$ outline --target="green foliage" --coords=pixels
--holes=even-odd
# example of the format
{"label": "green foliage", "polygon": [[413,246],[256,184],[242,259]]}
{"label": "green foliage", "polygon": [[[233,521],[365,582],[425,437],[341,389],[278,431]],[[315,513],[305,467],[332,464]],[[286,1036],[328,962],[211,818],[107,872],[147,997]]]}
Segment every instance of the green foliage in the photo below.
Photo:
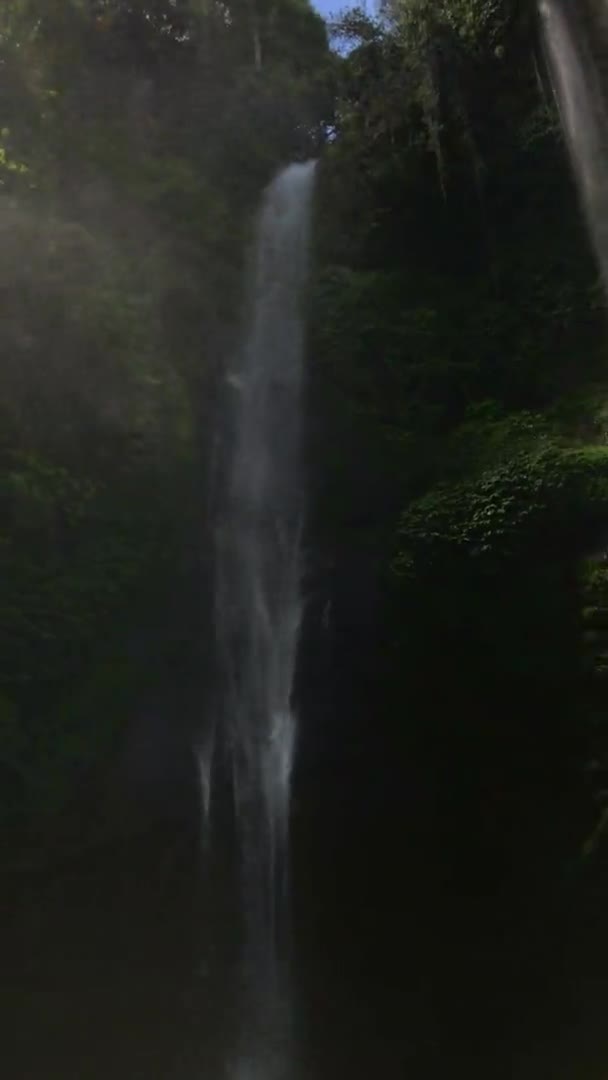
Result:
{"label": "green foliage", "polygon": [[[324,481],[321,533],[339,574],[348,581],[354,563],[359,589],[373,579],[380,615],[363,648],[366,670],[377,670],[374,690],[388,682],[394,744],[404,746],[418,714],[421,719],[410,745],[428,745],[449,803],[453,790],[506,789],[515,796],[495,834],[517,860],[535,837],[530,867],[567,850],[575,860],[590,819],[582,769],[593,716],[599,733],[597,757],[605,765],[606,605],[598,582],[581,591],[580,563],[586,553],[605,546],[608,518],[604,301],[578,205],[538,35],[536,4],[513,0],[388,0],[374,20],[360,10],[348,12],[332,29],[342,58],[337,65],[334,131],[319,171],[316,264],[310,349],[316,421],[324,424],[315,452]],[[450,828],[468,850],[472,831],[491,818],[471,797],[471,817]],[[587,626],[583,605],[600,621]],[[511,839],[518,813],[521,817],[517,842]]]}
{"label": "green foliage", "polygon": [[[60,815],[65,815],[73,803],[74,793],[87,785],[94,800],[99,789],[97,785],[120,743],[123,732],[140,702],[141,680],[145,677],[149,687],[152,680],[125,655],[110,655],[106,647],[98,646],[98,655],[78,681],[72,683],[59,699],[51,698],[17,706],[8,697],[0,696],[0,773],[3,783],[3,797],[0,803],[0,824],[26,829],[36,820],[38,831],[45,820],[49,829],[56,829]],[[84,840],[87,822],[78,820],[70,825]]]}
{"label": "green foliage", "polygon": [[140,701],[140,682],[145,673],[124,656],[107,656],[101,651],[84,676],[55,705],[31,709],[21,723],[21,744],[18,762],[27,780],[27,796],[30,804],[52,819],[69,807],[75,789],[84,782],[93,783],[103,774],[103,768],[114,754],[124,731]]}
{"label": "green foliage", "polygon": [[134,585],[159,560],[154,539],[144,540],[134,505],[120,505],[108,486],[70,473],[67,469],[31,455],[12,455],[7,463],[0,495],[5,513],[0,540],[0,564],[5,585],[0,606],[0,682],[6,689],[63,681],[78,670],[92,646],[97,643],[110,615],[121,609]]}
{"label": "green foliage", "polygon": [[[547,90],[530,4],[418,1],[385,6],[381,19],[371,20],[361,11],[350,12],[332,29],[351,46],[339,65],[334,137],[321,165],[317,216],[317,271],[312,296],[311,358],[316,379],[332,399],[332,426],[355,424],[360,444],[382,465],[386,515],[378,532],[386,534],[397,509],[440,483],[451,485],[493,463],[503,441],[505,454],[529,448],[514,437],[513,419],[481,425],[474,412],[493,400],[499,416],[538,418],[586,379],[591,380],[605,363],[600,293],[560,138],[557,115]],[[353,454],[354,435],[344,453]]]}
{"label": "green foliage", "polygon": [[149,681],[154,662],[116,659],[126,640],[147,640],[156,624],[182,644],[183,627],[175,612],[193,605],[204,569],[203,480],[217,369],[235,342],[241,299],[242,266],[253,211],[263,186],[283,160],[314,153],[331,110],[328,92],[329,57],[324,23],[305,0],[206,2],[194,0],[9,0],[0,10],[0,67],[4,81],[0,115],[0,287],[4,309],[0,332],[0,576],[0,778],[8,813],[38,821],[64,804],[79,771],[108,760],[117,734]]}
{"label": "green foliage", "polygon": [[400,536],[404,547],[394,565],[399,574],[441,570],[455,572],[458,560],[472,559],[482,562],[478,572],[494,572],[508,560],[535,559],[552,540],[559,543],[562,554],[574,545],[580,547],[590,539],[598,525],[608,520],[608,449],[599,446],[582,449],[562,448],[548,441],[540,448],[514,453],[506,460],[458,484],[434,489],[407,509],[401,517]]}

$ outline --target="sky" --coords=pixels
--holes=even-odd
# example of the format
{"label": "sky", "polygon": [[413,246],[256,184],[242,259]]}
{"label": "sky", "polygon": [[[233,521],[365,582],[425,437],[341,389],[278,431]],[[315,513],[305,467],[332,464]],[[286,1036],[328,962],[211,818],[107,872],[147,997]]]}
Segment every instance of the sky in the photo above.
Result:
{"label": "sky", "polygon": [[369,11],[373,10],[373,0],[359,0],[358,4],[356,0],[311,0],[312,6],[325,18],[337,15],[342,11],[351,7],[357,6]]}
{"label": "sky", "polygon": [[326,18],[331,15],[335,14],[340,7],[340,0],[312,0],[312,6],[314,7]]}

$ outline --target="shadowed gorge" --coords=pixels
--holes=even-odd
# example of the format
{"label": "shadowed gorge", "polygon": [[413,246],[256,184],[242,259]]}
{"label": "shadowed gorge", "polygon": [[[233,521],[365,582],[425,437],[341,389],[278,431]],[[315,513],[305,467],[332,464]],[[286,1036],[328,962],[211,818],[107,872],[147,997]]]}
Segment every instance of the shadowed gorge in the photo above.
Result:
{"label": "shadowed gorge", "polygon": [[608,328],[606,317],[608,6],[601,0],[385,0],[374,14],[352,6],[326,21],[304,0],[9,0],[0,7],[0,1018],[3,1080],[367,1080],[371,1076],[440,1080],[454,1070],[473,1080],[606,1080],[608,744]]}

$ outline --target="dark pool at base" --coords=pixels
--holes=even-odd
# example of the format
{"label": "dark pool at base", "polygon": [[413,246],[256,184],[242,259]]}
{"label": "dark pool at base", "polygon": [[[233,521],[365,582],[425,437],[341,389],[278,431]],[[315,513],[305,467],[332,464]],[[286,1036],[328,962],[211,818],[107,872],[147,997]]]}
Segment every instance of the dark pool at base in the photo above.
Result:
{"label": "dark pool at base", "polygon": [[[603,1080],[608,1062],[603,918],[591,905],[585,920],[563,900],[494,893],[452,870],[438,845],[446,841],[422,814],[403,815],[403,789],[387,780],[363,789],[318,778],[316,798],[297,800],[293,828],[294,1065],[287,1080],[351,1080],[373,1076],[441,1080],[454,1071],[478,1080],[566,1080],[576,1076]],[[211,867],[201,856],[193,823],[174,821],[47,871],[3,878],[0,997],[2,1033],[2,1077],[9,1080],[220,1080],[230,1024],[234,926],[222,854]]]}

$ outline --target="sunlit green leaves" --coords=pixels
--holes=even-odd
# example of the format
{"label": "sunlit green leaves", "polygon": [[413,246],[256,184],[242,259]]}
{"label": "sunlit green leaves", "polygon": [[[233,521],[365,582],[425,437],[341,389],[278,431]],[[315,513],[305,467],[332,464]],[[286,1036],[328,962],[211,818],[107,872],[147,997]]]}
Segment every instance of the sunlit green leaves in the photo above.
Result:
{"label": "sunlit green leaves", "polygon": [[549,543],[554,529],[563,545],[565,531],[571,544],[584,544],[602,519],[608,521],[608,447],[567,448],[548,441],[543,445],[513,453],[504,461],[456,484],[440,486],[410,506],[401,517],[400,536],[404,551],[396,560],[395,570],[410,574],[451,567],[456,574],[458,559],[484,559],[494,571],[503,560],[525,557],[533,558],[539,544]]}

